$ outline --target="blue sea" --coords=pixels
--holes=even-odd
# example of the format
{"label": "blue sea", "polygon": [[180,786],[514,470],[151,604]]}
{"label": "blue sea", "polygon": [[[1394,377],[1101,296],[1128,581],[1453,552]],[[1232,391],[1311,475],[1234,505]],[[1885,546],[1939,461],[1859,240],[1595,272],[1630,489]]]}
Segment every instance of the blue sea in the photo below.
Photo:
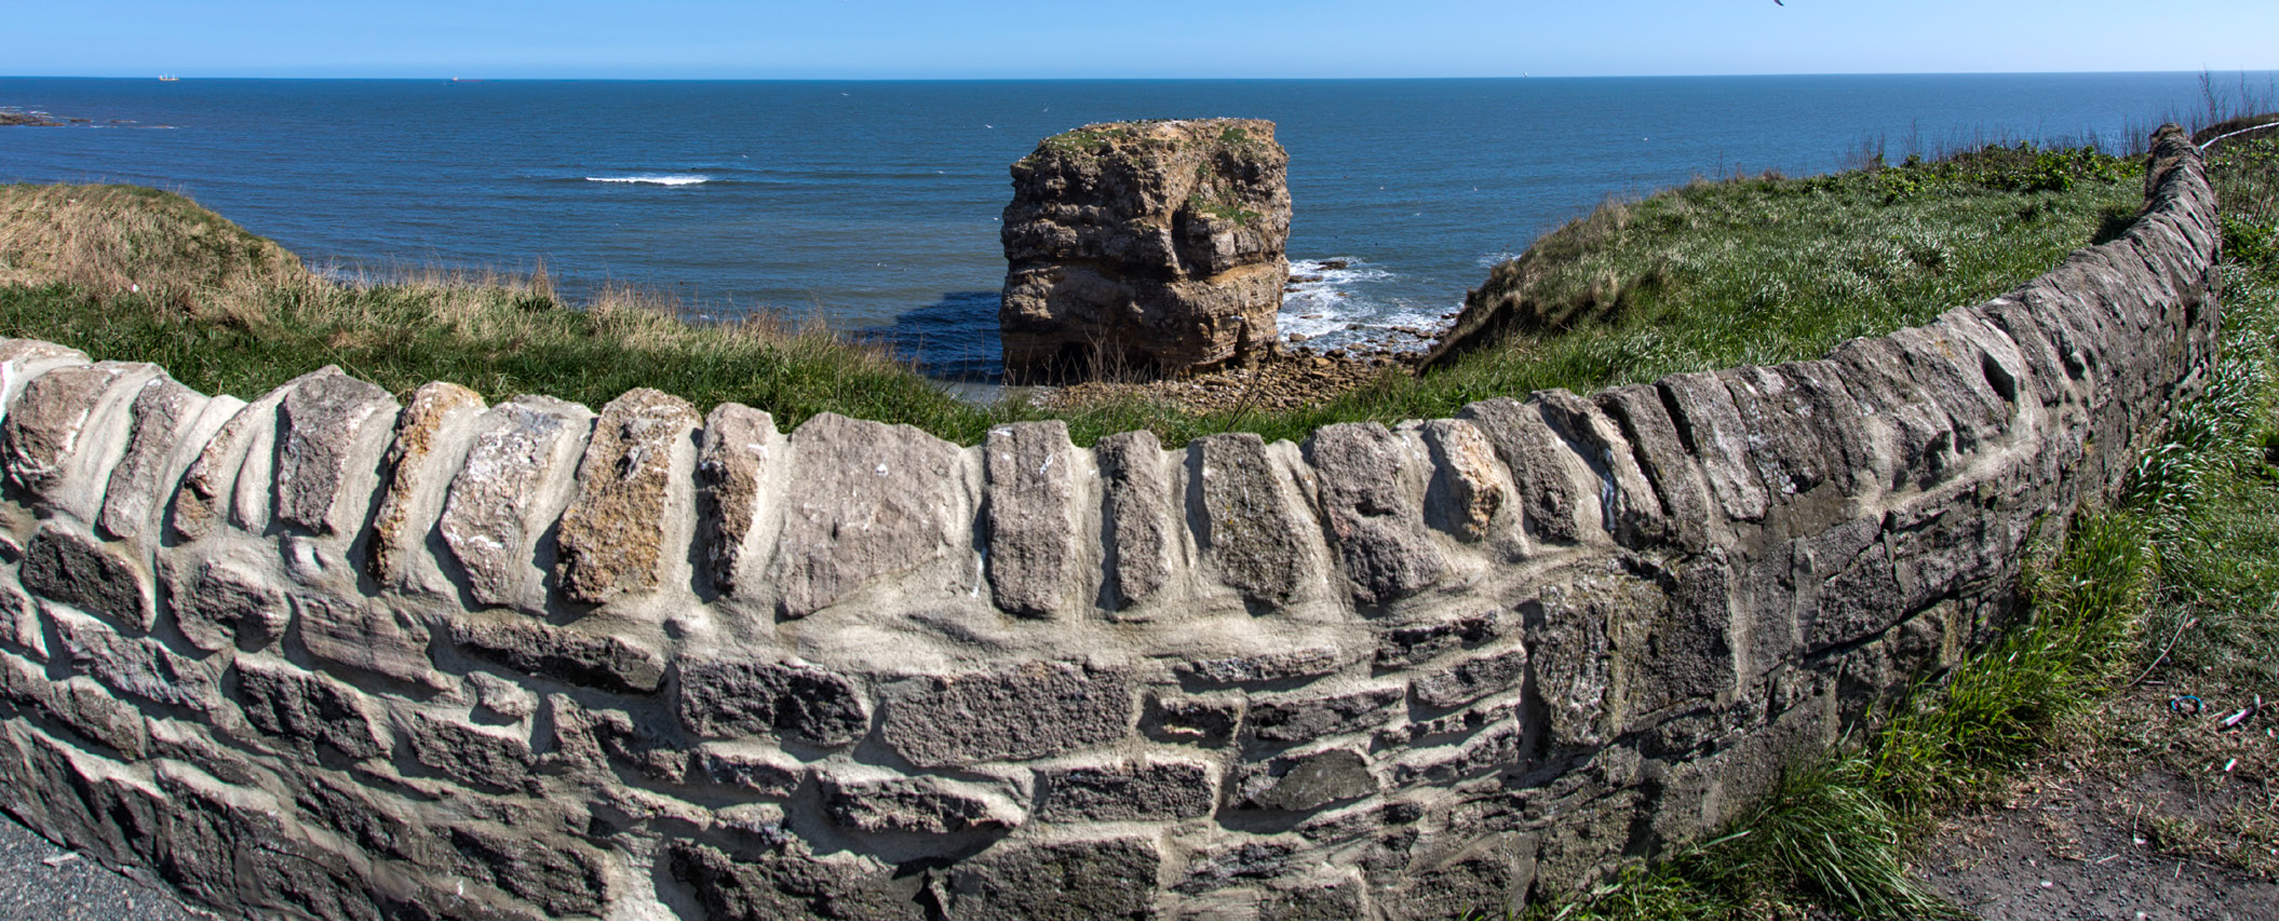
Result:
{"label": "blue sea", "polygon": [[[1004,269],[998,219],[1011,194],[1008,167],[1046,136],[1088,123],[1121,119],[1238,116],[1273,119],[1291,159],[1293,272],[1306,280],[1287,296],[1280,327],[1323,347],[1386,339],[1391,329],[1439,324],[1496,262],[1612,196],[1635,196],[1697,177],[1776,169],[1793,176],[1846,168],[1878,148],[1898,156],[1998,140],[2091,141],[2118,148],[2160,121],[2205,110],[2198,73],[1307,81],[750,82],[207,80],[0,78],[0,106],[89,120],[66,128],[0,128],[0,181],[97,181],[145,184],[183,192],[329,272],[380,274],[409,270],[547,270],[567,292],[621,283],[672,294],[690,316],[722,318],[762,309],[890,340],[938,377],[985,379],[997,371],[996,300]],[[2261,90],[2270,75],[2219,77]]]}

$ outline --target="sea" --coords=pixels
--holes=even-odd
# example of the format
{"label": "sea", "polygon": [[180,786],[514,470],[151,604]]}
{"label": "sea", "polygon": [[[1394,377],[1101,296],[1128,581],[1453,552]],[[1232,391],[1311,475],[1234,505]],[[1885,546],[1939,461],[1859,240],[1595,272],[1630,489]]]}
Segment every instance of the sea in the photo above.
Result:
{"label": "sea", "polygon": [[[1611,198],[1637,197],[1702,176],[1822,173],[1885,157],[2023,140],[2127,149],[2163,120],[2203,117],[2211,79],[2196,73],[1329,80],[780,82],[0,78],[0,107],[75,120],[66,128],[0,128],[0,181],[128,182],[182,192],[336,276],[372,278],[428,272],[544,271],[573,298],[602,286],[633,286],[669,300],[693,320],[723,320],[762,310],[886,343],[942,380],[988,381],[999,372],[996,311],[1005,265],[997,234],[1011,191],[1008,167],[1047,136],[1090,123],[1141,118],[1254,117],[1273,120],[1290,159],[1292,285],[1279,327],[1322,349],[1361,344],[1424,345],[1412,331],[1442,325],[1494,264]],[[2213,76],[2215,96],[2265,91],[2271,73]]]}

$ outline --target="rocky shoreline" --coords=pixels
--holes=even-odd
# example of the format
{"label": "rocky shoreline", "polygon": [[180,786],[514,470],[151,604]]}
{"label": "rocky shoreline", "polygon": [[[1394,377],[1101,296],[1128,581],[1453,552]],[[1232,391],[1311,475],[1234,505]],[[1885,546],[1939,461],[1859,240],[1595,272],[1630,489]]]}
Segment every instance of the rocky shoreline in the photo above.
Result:
{"label": "rocky shoreline", "polygon": [[1253,365],[1219,370],[1186,378],[1145,381],[1093,381],[1059,387],[1037,388],[1031,398],[1034,405],[1056,412],[1075,412],[1088,407],[1134,398],[1170,403],[1194,414],[1252,411],[1288,411],[1319,405],[1389,374],[1413,375],[1425,352],[1397,349],[1383,343],[1368,349],[1336,348],[1320,351],[1308,347],[1284,345]]}

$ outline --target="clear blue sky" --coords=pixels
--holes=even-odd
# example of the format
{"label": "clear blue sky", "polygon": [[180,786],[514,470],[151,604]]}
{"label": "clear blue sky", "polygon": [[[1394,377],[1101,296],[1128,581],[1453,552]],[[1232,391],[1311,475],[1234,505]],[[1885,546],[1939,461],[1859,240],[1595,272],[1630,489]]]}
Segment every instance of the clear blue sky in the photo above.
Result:
{"label": "clear blue sky", "polygon": [[2235,71],[2279,69],[2279,0],[2169,0],[2165,2],[1958,0],[1579,0],[1568,2],[1457,0],[1016,0],[976,4],[935,0],[661,0],[646,3],[508,0],[195,0],[20,0],[11,4],[0,75],[119,76],[623,77],[627,78],[1344,77],[2061,71]]}

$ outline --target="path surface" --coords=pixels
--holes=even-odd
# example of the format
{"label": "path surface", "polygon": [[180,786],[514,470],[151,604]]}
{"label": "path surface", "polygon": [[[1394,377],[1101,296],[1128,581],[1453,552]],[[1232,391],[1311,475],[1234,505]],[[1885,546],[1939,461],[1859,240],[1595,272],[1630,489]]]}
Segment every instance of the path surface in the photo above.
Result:
{"label": "path surface", "polygon": [[189,912],[170,892],[143,883],[109,869],[93,859],[55,845],[7,815],[0,812],[0,921],[195,921],[213,916]]}

